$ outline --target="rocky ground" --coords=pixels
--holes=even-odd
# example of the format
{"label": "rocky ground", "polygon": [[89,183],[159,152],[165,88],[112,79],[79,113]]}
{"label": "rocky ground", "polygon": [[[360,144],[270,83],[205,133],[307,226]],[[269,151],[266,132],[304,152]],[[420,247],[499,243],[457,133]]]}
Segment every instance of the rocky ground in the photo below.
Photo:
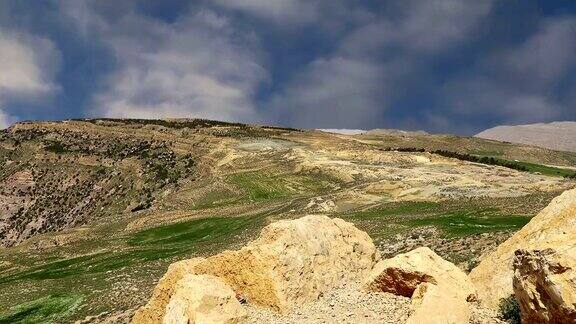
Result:
{"label": "rocky ground", "polygon": [[[281,324],[308,323],[312,324],[331,323],[405,323],[411,314],[410,303],[410,298],[395,295],[390,293],[380,292],[365,292],[359,287],[343,287],[334,290],[324,295],[318,301],[303,306],[287,314],[280,314],[249,305],[245,306],[247,310],[248,316],[244,323],[264,323]],[[473,306],[470,324],[497,324],[506,322],[499,318],[497,312],[477,306]]]}
{"label": "rocky ground", "polygon": [[408,319],[410,312],[410,302],[409,298],[382,292],[363,292],[360,287],[347,286],[335,289],[323,295],[318,301],[301,306],[287,314],[282,315],[262,308],[247,305],[248,318],[245,323],[271,323],[278,324],[301,323],[403,323]]}

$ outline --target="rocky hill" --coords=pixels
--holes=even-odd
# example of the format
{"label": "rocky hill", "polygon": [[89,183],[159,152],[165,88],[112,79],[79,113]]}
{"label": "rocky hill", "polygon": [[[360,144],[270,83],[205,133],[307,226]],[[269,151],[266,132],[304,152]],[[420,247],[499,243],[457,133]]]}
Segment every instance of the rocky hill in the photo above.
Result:
{"label": "rocky hill", "polygon": [[[384,260],[424,246],[465,272],[517,231],[562,191],[575,186],[576,153],[554,151],[541,148],[459,136],[415,133],[394,133],[347,135],[316,131],[200,120],[127,120],[91,119],[17,124],[0,133],[0,244],[0,322],[13,322],[19,319],[30,322],[117,321],[129,319],[148,299],[169,265],[179,260],[198,258],[231,260],[256,249],[252,243],[264,227],[278,221],[298,219],[311,214],[341,219],[370,235],[373,245]],[[365,307],[358,314],[389,314],[391,309],[406,310],[410,303],[406,296],[388,295],[385,303],[374,294],[340,287],[320,295],[321,302],[302,309],[302,314],[289,313],[297,319],[334,308],[344,312],[350,300],[362,300]],[[254,318],[277,315],[253,307]],[[280,248],[266,239],[268,250],[258,250],[263,254]],[[206,269],[205,275],[222,276]],[[220,254],[226,249],[237,252]],[[213,282],[215,290],[222,285]],[[330,306],[336,300],[343,304]]]}
{"label": "rocky hill", "polygon": [[576,152],[576,122],[570,122],[559,122],[545,123],[511,126],[498,126],[484,131],[475,135],[477,137],[486,139],[531,145],[537,146],[554,150]]}
{"label": "rocky hill", "polygon": [[[387,179],[381,171],[385,164],[391,170],[397,165],[419,165],[441,175],[440,158],[423,154],[387,154],[376,151],[379,146],[363,144],[363,140],[339,137],[335,143],[323,148],[325,157],[315,151],[337,135],[308,133],[270,128],[196,120],[153,121],[137,120],[87,120],[56,123],[26,123],[18,124],[0,133],[0,178],[2,185],[0,192],[0,245],[7,246],[17,244],[34,235],[76,227],[109,215],[117,215],[149,209],[163,192],[175,190],[200,178],[209,179],[221,169],[233,169],[229,165],[243,156],[256,161],[256,165],[266,165],[262,158],[275,152],[287,152],[287,156],[274,158],[277,168],[297,169],[299,174],[308,174],[315,170],[338,181],[350,182],[359,180],[370,191],[384,190],[394,199],[404,199],[416,195],[424,199],[436,199],[460,194],[447,187],[432,188],[433,175],[416,186]],[[501,189],[488,185],[474,189],[474,195],[516,195],[515,191],[526,193],[525,189]],[[553,184],[537,177],[526,182],[525,187],[543,188]],[[357,164],[341,164],[337,161],[362,160],[369,164],[380,164],[379,169],[362,167]],[[556,154],[546,158],[560,164],[568,164],[567,157]],[[464,177],[456,177],[451,181],[444,181],[447,186],[466,181],[466,177],[474,178],[474,174],[470,173]],[[350,148],[342,151],[333,151],[338,147],[345,147],[347,142],[351,144]],[[401,178],[403,173],[399,168],[396,172]],[[546,157],[547,151],[537,152]],[[408,133],[397,136],[404,139]],[[416,139],[424,134],[415,134]],[[232,191],[223,188],[214,190]],[[363,146],[370,149],[361,151]],[[277,163],[287,163],[285,167]]]}
{"label": "rocky hill", "polygon": [[[228,323],[322,323],[327,322],[350,323],[366,322],[407,323],[497,323],[510,318],[496,312],[495,307],[511,294],[520,305],[522,323],[573,323],[576,319],[576,262],[574,251],[573,223],[576,218],[576,189],[566,192],[557,198],[525,227],[490,254],[468,277],[464,272],[429,249],[424,247],[384,260],[368,235],[341,219],[331,219],[325,216],[308,216],[295,220],[277,222],[265,227],[257,239],[238,251],[226,251],[214,256],[181,261],[172,265],[156,287],[150,301],[136,312],[131,323],[203,323],[207,322]],[[340,295],[344,290],[349,298],[342,299],[336,308],[334,300],[326,300],[321,297]],[[533,252],[518,248],[537,248]]]}

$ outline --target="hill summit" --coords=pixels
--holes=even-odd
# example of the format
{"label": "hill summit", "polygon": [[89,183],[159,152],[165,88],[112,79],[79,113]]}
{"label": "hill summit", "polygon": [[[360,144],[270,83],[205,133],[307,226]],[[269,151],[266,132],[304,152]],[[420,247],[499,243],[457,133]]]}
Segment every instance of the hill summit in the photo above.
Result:
{"label": "hill summit", "polygon": [[475,135],[475,137],[500,141],[515,143],[532,145],[555,150],[576,152],[576,141],[573,140],[576,138],[576,122],[566,121],[561,122],[541,123],[524,125],[510,126],[499,126],[488,129]]}

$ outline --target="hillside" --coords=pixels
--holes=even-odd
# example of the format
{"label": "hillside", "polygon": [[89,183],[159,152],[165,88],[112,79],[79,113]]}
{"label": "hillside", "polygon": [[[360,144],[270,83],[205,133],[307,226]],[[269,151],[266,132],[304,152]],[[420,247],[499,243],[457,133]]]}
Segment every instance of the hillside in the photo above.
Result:
{"label": "hillside", "polygon": [[[55,122],[20,123],[0,132],[0,244],[0,287],[5,293],[0,295],[0,321],[13,316],[71,321],[101,314],[98,318],[127,317],[147,301],[153,288],[170,263],[186,258],[209,255],[246,244],[265,226],[279,219],[294,219],[310,214],[321,214],[345,219],[370,234],[384,258],[425,245],[466,271],[474,266],[481,255],[490,251],[525,224],[558,193],[576,185],[571,168],[576,166],[576,153],[554,151],[535,147],[471,138],[413,133],[345,135],[315,131],[199,120],[120,120],[98,119]],[[468,156],[495,158],[471,162]],[[434,151],[449,151],[455,158]]]}
{"label": "hillside", "polygon": [[498,126],[478,133],[475,137],[500,141],[503,141],[537,146],[554,150],[576,152],[576,143],[574,140],[576,137],[576,122],[567,122],[562,122],[542,123],[525,125],[509,126]]}

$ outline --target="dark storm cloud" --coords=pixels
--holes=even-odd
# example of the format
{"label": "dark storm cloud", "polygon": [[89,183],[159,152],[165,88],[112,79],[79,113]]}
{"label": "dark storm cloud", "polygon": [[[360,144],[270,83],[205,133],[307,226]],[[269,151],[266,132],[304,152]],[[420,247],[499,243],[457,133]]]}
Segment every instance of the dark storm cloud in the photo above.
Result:
{"label": "dark storm cloud", "polygon": [[131,117],[198,117],[278,124],[314,128],[356,128],[393,127],[468,134],[498,124],[575,119],[576,9],[565,2],[545,1],[518,2],[458,0],[409,1],[280,0],[122,1],[94,1],[48,0],[31,3],[8,0],[0,4],[0,127],[19,119],[39,119],[90,116]]}

